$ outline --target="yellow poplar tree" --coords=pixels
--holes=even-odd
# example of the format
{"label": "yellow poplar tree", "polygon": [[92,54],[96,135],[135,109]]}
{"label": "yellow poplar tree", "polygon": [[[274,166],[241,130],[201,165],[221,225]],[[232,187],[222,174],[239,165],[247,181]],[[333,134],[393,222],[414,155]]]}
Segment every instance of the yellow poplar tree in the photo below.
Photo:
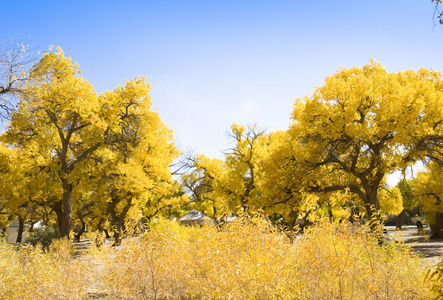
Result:
{"label": "yellow poplar tree", "polygon": [[316,89],[313,94],[296,100],[292,115],[293,123],[289,130],[289,143],[294,146],[291,163],[298,172],[297,178],[301,178],[306,190],[320,192],[348,189],[363,200],[369,218],[376,218],[380,209],[379,189],[384,187],[383,182],[387,175],[426,157],[436,159],[441,148],[443,117],[443,82],[441,73],[424,69],[417,71],[409,71],[389,73],[377,62],[372,61],[362,68],[341,69],[335,74],[326,78],[323,86]]}
{"label": "yellow poplar tree", "polygon": [[260,186],[260,200],[261,206],[265,208],[268,214],[280,213],[288,224],[289,230],[292,230],[298,218],[306,203],[311,203],[312,198],[305,194],[301,185],[301,181],[296,178],[297,175],[288,163],[290,163],[294,145],[287,142],[288,140],[288,133],[283,131],[269,133],[268,138],[269,143],[266,150],[262,152],[262,156],[259,165],[258,179]]}
{"label": "yellow poplar tree", "polygon": [[218,208],[222,205],[216,199],[212,193],[213,189],[211,184],[211,180],[205,177],[203,168],[199,170],[196,168],[192,169],[192,167],[195,162],[194,158],[191,157],[187,160],[190,160],[192,165],[190,172],[181,175],[181,183],[185,190],[189,196],[191,203],[191,207],[199,211],[203,212],[212,218],[216,218],[218,214]]}
{"label": "yellow poplar tree", "polygon": [[100,103],[96,94],[91,85],[79,75],[80,72],[77,65],[72,63],[70,58],[65,57],[61,48],[56,48],[56,52],[46,52],[43,57],[31,70],[31,80],[20,102],[18,112],[14,114],[5,134],[5,139],[8,144],[16,146],[20,145],[25,147],[32,142],[44,151],[50,151],[54,159],[52,169],[61,185],[63,191],[61,196],[62,210],[59,221],[61,237],[69,237],[73,215],[72,202],[72,192],[78,182],[87,177],[82,172],[81,164],[87,163],[93,153],[103,144],[106,130],[106,124],[100,114]]}
{"label": "yellow poplar tree", "polygon": [[192,206],[194,209],[198,209],[214,218],[227,213],[235,212],[239,209],[239,205],[231,195],[229,188],[229,175],[224,161],[216,158],[211,159],[201,154],[196,157],[194,164],[195,170],[190,174],[185,174],[183,180],[189,191],[191,191]]}
{"label": "yellow poplar tree", "polygon": [[381,212],[387,214],[396,215],[400,214],[403,210],[404,208],[403,204],[403,200],[400,189],[396,187],[391,187],[393,188],[385,188],[380,190],[379,193],[380,206]]}
{"label": "yellow poplar tree", "polygon": [[[196,170],[191,177],[200,174],[199,178],[193,178],[204,184],[206,195],[200,197],[206,201],[210,199],[212,203],[213,215],[215,215],[217,210],[222,214],[230,212],[237,212],[240,208],[247,213],[251,208],[258,209],[257,202],[259,195],[258,184],[257,180],[258,164],[262,152],[266,145],[264,132],[259,130],[256,125],[248,126],[239,125],[234,123],[231,127],[231,131],[230,136],[236,145],[226,153],[224,160],[216,159],[210,159],[203,155],[199,155],[195,161],[194,165]],[[191,179],[188,175],[185,180],[189,181]]]}
{"label": "yellow poplar tree", "polygon": [[177,181],[160,181],[155,184],[154,187],[147,192],[138,204],[138,209],[141,213],[143,217],[148,223],[152,222],[156,218],[162,216],[170,216],[180,212],[184,204],[189,202],[189,197],[185,194],[183,189]]}
{"label": "yellow poplar tree", "polygon": [[[149,93],[150,87],[145,78],[137,77],[131,81],[127,81],[124,87],[119,87],[112,91],[108,91],[101,95],[100,100],[108,112],[109,120],[108,136],[105,149],[101,154],[105,172],[101,182],[101,192],[107,203],[107,209],[112,223],[115,228],[115,236],[116,244],[120,243],[122,232],[122,227],[131,209],[141,208],[140,202],[147,201],[161,185],[164,190],[167,182],[172,183],[172,177],[169,167],[179,154],[174,144],[172,131],[161,120],[157,112],[153,111]],[[172,198],[161,198],[166,202]],[[170,188],[176,190],[171,183]],[[131,213],[137,215],[136,211]]]}
{"label": "yellow poplar tree", "polygon": [[[319,167],[313,175],[308,177],[306,166],[302,163],[311,158],[310,155],[305,149],[303,144],[291,139],[289,131],[279,131],[270,133],[268,140],[268,145],[261,158],[259,165],[259,180],[260,198],[261,206],[265,208],[268,214],[275,213],[281,214],[287,223],[289,230],[292,230],[294,225],[301,213],[311,212],[323,209],[327,211],[329,217],[333,220],[332,210],[339,210],[344,203],[343,198],[337,189],[327,189],[327,185],[343,185],[343,178],[330,176],[332,169],[328,166]],[[340,212],[340,218],[344,214]]]}
{"label": "yellow poplar tree", "polygon": [[[28,220],[33,221],[44,219],[42,213],[43,207],[47,208],[51,203],[47,202],[51,198],[50,194],[54,192],[60,192],[53,188],[46,190],[46,188],[54,183],[54,178],[50,176],[46,168],[46,162],[38,148],[31,144],[25,149],[20,147],[10,148],[0,142],[0,205],[4,208],[2,214],[6,213],[15,218],[19,221],[19,233],[23,230],[24,222]],[[19,234],[17,242],[21,242],[21,234]]]}
{"label": "yellow poplar tree", "polygon": [[432,232],[432,238],[443,238],[443,171],[441,166],[434,162],[430,162],[427,166],[425,171],[420,171],[414,181],[414,189],[413,187],[414,198],[417,200],[419,204],[423,205],[423,209],[426,213],[426,217]]}

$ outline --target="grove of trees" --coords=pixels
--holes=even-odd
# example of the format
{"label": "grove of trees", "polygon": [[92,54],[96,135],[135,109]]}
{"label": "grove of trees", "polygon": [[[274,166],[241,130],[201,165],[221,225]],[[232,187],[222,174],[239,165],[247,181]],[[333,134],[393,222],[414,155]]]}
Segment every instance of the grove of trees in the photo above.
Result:
{"label": "grove of trees", "polygon": [[[233,124],[232,137],[237,146],[227,153],[224,161],[200,156],[193,160],[194,170],[184,180],[195,202],[207,211],[211,211],[206,205],[232,211],[232,207],[281,215],[291,229],[295,219],[303,212],[323,211],[329,217],[335,219],[347,217],[342,209],[347,206],[366,215],[369,220],[379,221],[383,213],[401,214],[404,209],[411,209],[413,200],[408,198],[404,188],[386,187],[387,176],[397,171],[402,171],[420,161],[439,167],[442,163],[443,111],[443,88],[442,73],[430,70],[409,71],[389,73],[377,62],[371,61],[362,68],[341,69],[335,74],[326,78],[323,86],[316,89],[313,94],[296,100],[292,117],[292,123],[287,131],[266,133],[257,131],[255,126],[247,128]],[[440,215],[429,220],[435,237],[442,237]],[[419,201],[429,203],[430,197]],[[439,211],[433,206],[433,211]]]}
{"label": "grove of trees", "polygon": [[[46,213],[39,216],[48,224],[56,223],[62,237],[69,237],[74,219],[84,227],[86,223],[93,228],[100,228],[108,219],[114,230],[118,244],[124,222],[128,217],[141,215],[148,203],[174,210],[184,198],[176,192],[177,186],[172,177],[169,167],[179,154],[173,141],[172,132],[161,120],[152,107],[149,95],[150,86],[143,77],[138,77],[126,82],[125,86],[97,95],[91,84],[80,76],[79,67],[66,57],[58,46],[54,51],[49,51],[31,68],[25,84],[21,86],[20,101],[12,112],[10,121],[1,138],[2,155],[1,184],[1,213],[13,215],[25,220],[27,215],[38,210]],[[165,192],[165,187],[174,190]]]}
{"label": "grove of trees", "polygon": [[[18,219],[22,231],[25,221],[32,224],[38,221],[58,228],[62,237],[69,237],[74,223],[81,226],[80,236],[86,225],[93,229],[112,228],[117,245],[121,241],[126,221],[149,222],[160,216],[177,216],[194,207],[214,218],[241,211],[247,214],[260,213],[285,224],[291,231],[300,215],[306,218],[322,214],[334,220],[364,216],[378,225],[384,214],[397,214],[401,221],[405,211],[419,203],[425,211],[434,237],[443,237],[442,143],[443,139],[443,86],[442,73],[425,69],[390,73],[374,60],[361,68],[340,69],[336,74],[327,77],[323,86],[316,88],[311,95],[295,100],[291,124],[287,130],[267,133],[256,125],[233,124],[229,135],[233,146],[226,151],[224,159],[211,159],[202,154],[187,156],[180,160],[181,177],[173,176],[171,167],[180,154],[174,143],[172,130],[163,123],[152,105],[149,94],[150,87],[145,78],[138,76],[113,90],[98,95],[88,81],[81,77],[79,67],[57,47],[47,52],[27,71],[19,61],[28,62],[27,49],[20,46],[9,59],[14,61],[10,68],[0,67],[6,82],[0,82],[0,94],[16,97],[17,102],[4,100],[1,105],[3,119],[9,122],[0,138],[0,220],[3,227],[12,219]],[[395,187],[386,187],[387,176],[410,167],[422,160],[428,167],[412,181],[403,180]]]}

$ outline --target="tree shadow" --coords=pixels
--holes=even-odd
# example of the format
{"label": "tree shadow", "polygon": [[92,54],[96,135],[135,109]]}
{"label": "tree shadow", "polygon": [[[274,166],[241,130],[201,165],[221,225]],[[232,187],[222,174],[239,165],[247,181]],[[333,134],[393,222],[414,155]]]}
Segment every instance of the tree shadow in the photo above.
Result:
{"label": "tree shadow", "polygon": [[424,255],[426,257],[438,257],[442,255],[443,251],[443,239],[439,239],[431,240],[430,241],[429,236],[417,236],[408,239],[403,243],[408,244],[412,247],[410,248],[414,249],[417,253]]}

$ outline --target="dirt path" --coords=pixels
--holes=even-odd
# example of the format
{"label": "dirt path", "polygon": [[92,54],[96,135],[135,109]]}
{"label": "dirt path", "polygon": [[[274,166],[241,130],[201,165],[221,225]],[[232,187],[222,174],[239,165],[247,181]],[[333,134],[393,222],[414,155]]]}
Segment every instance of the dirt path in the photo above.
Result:
{"label": "dirt path", "polygon": [[436,265],[441,260],[441,256],[443,253],[443,239],[431,240],[429,239],[430,233],[430,228],[424,228],[425,234],[423,235],[419,235],[416,226],[404,226],[402,230],[398,231],[392,226],[387,226],[385,227],[388,231],[389,235],[395,239],[395,240],[404,241],[405,244],[410,245],[414,249],[420,254],[423,255],[423,259],[427,265],[432,266]]}

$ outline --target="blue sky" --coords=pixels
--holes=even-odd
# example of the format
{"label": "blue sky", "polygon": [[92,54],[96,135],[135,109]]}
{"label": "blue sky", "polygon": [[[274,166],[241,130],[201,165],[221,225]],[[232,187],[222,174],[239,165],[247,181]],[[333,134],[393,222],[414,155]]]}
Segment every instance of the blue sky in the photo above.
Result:
{"label": "blue sky", "polygon": [[439,53],[443,45],[443,25],[434,27],[432,18],[434,7],[430,0],[312,1],[301,0],[247,1],[236,0],[202,1],[93,1],[41,1],[24,0],[20,1],[2,1],[2,11],[0,41],[29,36],[28,44],[36,50],[45,51],[51,45],[61,46],[67,55],[80,64],[84,77],[92,83],[98,93],[113,89],[138,74],[147,76],[152,88],[152,102],[162,118],[174,131],[177,143],[183,152],[193,150],[211,157],[222,157],[222,151],[230,146],[225,134],[233,122],[248,124],[256,123],[269,131],[286,129],[290,124],[290,114],[295,99],[313,91],[316,85],[322,85],[324,78],[341,67],[362,66],[372,58],[380,62],[390,71],[425,68],[443,71],[443,61]]}

